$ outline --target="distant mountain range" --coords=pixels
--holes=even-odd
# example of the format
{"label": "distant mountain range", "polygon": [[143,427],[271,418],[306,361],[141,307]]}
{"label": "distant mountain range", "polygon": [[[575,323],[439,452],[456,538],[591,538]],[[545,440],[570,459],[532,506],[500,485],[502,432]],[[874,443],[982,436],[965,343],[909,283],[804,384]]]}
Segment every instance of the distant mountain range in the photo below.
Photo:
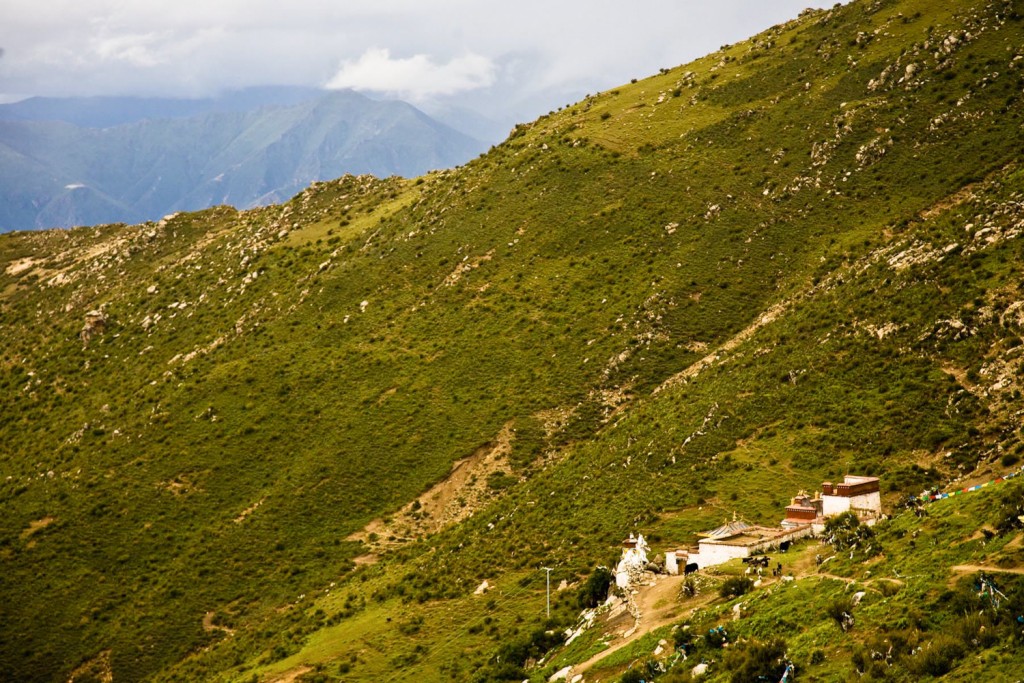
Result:
{"label": "distant mountain range", "polygon": [[415,176],[432,169],[459,165],[479,154],[488,144],[459,132],[404,102],[374,100],[351,91],[326,92],[301,88],[257,88],[208,99],[181,100],[154,98],[35,98],[0,106],[0,231],[151,220],[176,211],[191,211],[222,203],[245,208],[286,200],[313,181],[338,177],[346,173]]}

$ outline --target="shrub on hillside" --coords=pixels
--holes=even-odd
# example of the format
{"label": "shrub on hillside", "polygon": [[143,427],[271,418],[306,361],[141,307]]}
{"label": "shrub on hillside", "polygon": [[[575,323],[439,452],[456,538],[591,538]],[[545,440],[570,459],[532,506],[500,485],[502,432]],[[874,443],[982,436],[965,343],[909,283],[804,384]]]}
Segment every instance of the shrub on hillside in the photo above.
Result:
{"label": "shrub on hillside", "polygon": [[915,629],[905,629],[901,630],[891,630],[871,635],[864,644],[856,648],[851,658],[851,662],[858,673],[868,673],[875,678],[883,678],[887,668],[899,662],[902,658],[912,654],[919,642],[920,632]]}
{"label": "shrub on hillside", "polygon": [[856,550],[868,557],[881,553],[881,547],[872,529],[860,522],[854,513],[847,512],[828,519],[825,524],[824,535],[825,541],[834,547],[837,552]]}
{"label": "shrub on hillside", "polygon": [[652,681],[664,672],[664,667],[658,660],[648,659],[642,664],[623,673],[619,680],[619,683],[643,683],[646,681]]}
{"label": "shrub on hillside", "polygon": [[518,481],[518,478],[506,472],[498,470],[489,474],[487,478],[487,485],[490,490],[495,492],[503,490],[512,486]]}
{"label": "shrub on hillside", "polygon": [[606,567],[602,566],[595,569],[580,589],[578,593],[578,601],[579,607],[584,609],[598,607],[606,598],[613,578],[611,571]]}
{"label": "shrub on hillside", "polygon": [[1017,486],[1004,491],[1000,498],[995,519],[996,530],[1002,534],[1024,528],[1024,495]]}
{"label": "shrub on hillside", "polygon": [[722,627],[721,626],[710,629],[704,637],[703,642],[708,648],[715,649],[722,649],[729,641],[728,632]]}
{"label": "shrub on hillside", "polygon": [[561,644],[564,640],[562,632],[558,630],[549,630],[542,628],[538,628],[528,635],[521,636],[505,643],[500,647],[497,654],[492,661],[492,665],[499,666],[513,665],[518,668],[524,666],[528,660],[540,658],[551,649]]}
{"label": "shrub on hillside", "polygon": [[787,648],[785,640],[781,638],[773,638],[764,642],[753,640],[748,641],[730,650],[725,660],[725,668],[732,672],[731,679],[732,683],[747,683],[751,681],[778,681],[783,675],[787,666],[786,653]]}
{"label": "shrub on hillside", "polygon": [[987,615],[971,614],[958,619],[950,630],[951,634],[961,642],[968,649],[985,649],[994,645],[1000,640],[999,629]]}
{"label": "shrub on hillside", "polygon": [[942,676],[950,672],[956,664],[965,654],[963,644],[954,638],[947,636],[939,636],[916,655],[908,659],[909,668],[915,675]]}
{"label": "shrub on hillside", "polygon": [[503,663],[493,664],[478,671],[473,679],[473,683],[490,683],[493,681],[520,681],[526,678],[527,674],[523,668],[512,663],[507,662]]}
{"label": "shrub on hillside", "polygon": [[844,632],[852,628],[854,621],[852,614],[853,612],[853,601],[848,597],[843,596],[833,601],[826,607],[826,615],[836,623]]}
{"label": "shrub on hillside", "polygon": [[735,577],[731,577],[725,580],[719,590],[720,597],[727,598],[737,597],[747,593],[753,587],[753,583],[749,578],[739,576]]}
{"label": "shrub on hillside", "polygon": [[681,649],[685,651],[692,647],[694,640],[694,636],[691,630],[687,624],[683,623],[676,626],[672,632],[672,638],[675,649]]}
{"label": "shrub on hillside", "polygon": [[643,683],[645,680],[643,672],[638,669],[630,669],[623,674],[619,679],[620,683]]}

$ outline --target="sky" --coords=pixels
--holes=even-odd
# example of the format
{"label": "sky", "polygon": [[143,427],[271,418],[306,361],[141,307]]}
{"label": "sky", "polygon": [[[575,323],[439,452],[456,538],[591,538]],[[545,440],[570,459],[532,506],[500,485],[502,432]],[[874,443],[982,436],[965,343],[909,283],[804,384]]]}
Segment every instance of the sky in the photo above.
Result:
{"label": "sky", "polygon": [[429,108],[464,107],[492,117],[503,114],[531,118],[554,107],[691,60],[798,15],[804,7],[834,4],[803,0],[588,0],[495,2],[449,0],[0,0],[0,103],[34,95],[57,96],[123,95],[197,97],[258,85],[296,85],[326,88],[352,88],[374,96],[399,98]]}

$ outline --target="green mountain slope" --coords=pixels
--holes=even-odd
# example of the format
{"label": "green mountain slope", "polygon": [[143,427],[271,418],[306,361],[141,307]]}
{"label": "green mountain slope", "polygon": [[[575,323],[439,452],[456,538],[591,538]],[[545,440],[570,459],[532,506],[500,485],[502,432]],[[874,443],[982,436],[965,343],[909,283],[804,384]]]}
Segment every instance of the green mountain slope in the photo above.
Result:
{"label": "green mountain slope", "polygon": [[[523,680],[522,656],[502,649],[543,630],[543,565],[570,582],[611,560],[616,540],[629,529],[652,533],[657,543],[682,544],[735,510],[750,520],[774,523],[794,492],[851,471],[882,475],[889,498],[1014,466],[1022,449],[1020,426],[1021,117],[1023,24],[1012,3],[860,2],[804,16],[693,63],[588,99],[518,128],[506,142],[462,168],[411,180],[352,177],[316,184],[283,205],[242,212],[223,207],[152,223],[0,236],[1,617],[0,662],[17,680],[82,680],[111,673],[116,680],[243,680],[301,671],[330,680]],[[445,511],[431,511],[431,498],[403,509],[466,458]],[[839,643],[829,657],[849,672],[857,649]],[[572,591],[555,596],[557,621],[576,613]],[[471,596],[484,578],[499,586],[493,598]],[[814,665],[810,642],[798,641],[799,666]],[[921,623],[914,637],[930,643],[937,627]],[[893,542],[896,565],[912,552]],[[795,622],[777,630],[797,639]]]}

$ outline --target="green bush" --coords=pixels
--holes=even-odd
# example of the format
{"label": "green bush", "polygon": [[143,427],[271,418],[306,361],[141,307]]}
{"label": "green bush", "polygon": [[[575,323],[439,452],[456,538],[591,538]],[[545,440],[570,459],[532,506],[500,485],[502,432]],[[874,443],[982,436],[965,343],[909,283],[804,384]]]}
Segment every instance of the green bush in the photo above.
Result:
{"label": "green bush", "polygon": [[824,535],[825,541],[834,547],[837,552],[841,552],[855,549],[866,557],[874,556],[881,552],[881,547],[873,530],[860,522],[854,513],[847,512],[828,519],[825,524]]}
{"label": "green bush", "polygon": [[909,667],[913,673],[920,675],[942,676],[950,672],[958,660],[964,656],[965,649],[962,643],[949,636],[940,636],[935,639],[920,652],[909,660]]}
{"label": "green bush", "polygon": [[623,674],[619,679],[620,683],[642,683],[646,680],[645,673],[638,669],[630,669]]}
{"label": "green bush", "polygon": [[719,589],[719,595],[724,598],[728,598],[737,597],[745,594],[753,587],[753,583],[749,578],[739,576],[735,577],[731,577],[725,580]]}
{"label": "green bush", "polygon": [[[530,634],[505,643],[499,649],[497,655],[493,658],[492,665],[499,668],[513,665],[520,670],[529,659],[538,659],[551,649],[561,644],[564,639],[561,631],[541,628],[535,630]],[[520,680],[524,677],[519,675]]]}
{"label": "green bush", "polygon": [[515,476],[503,471],[495,471],[488,475],[487,480],[487,486],[492,491],[499,491],[508,488],[516,483],[518,480]]}
{"label": "green bush", "polygon": [[712,649],[721,649],[729,640],[727,632],[722,627],[718,627],[709,630],[703,641],[706,646]]}
{"label": "green bush", "polygon": [[687,648],[694,643],[694,636],[692,630],[685,624],[679,624],[672,631],[673,644],[676,649]]}
{"label": "green bush", "polygon": [[595,569],[588,578],[586,582],[580,587],[577,598],[577,601],[580,608],[584,609],[598,607],[607,597],[609,588],[613,579],[612,572],[606,567],[602,566]]}
{"label": "green bush", "polygon": [[781,638],[773,638],[764,642],[753,640],[749,641],[730,650],[725,660],[725,667],[732,672],[731,679],[732,683],[748,683],[752,681],[778,681],[782,676],[787,666],[786,657],[787,646],[785,640]]}
{"label": "green bush", "polygon": [[826,613],[828,617],[834,621],[844,632],[852,628],[853,622],[853,601],[849,598],[844,596],[832,601],[826,608]]}

